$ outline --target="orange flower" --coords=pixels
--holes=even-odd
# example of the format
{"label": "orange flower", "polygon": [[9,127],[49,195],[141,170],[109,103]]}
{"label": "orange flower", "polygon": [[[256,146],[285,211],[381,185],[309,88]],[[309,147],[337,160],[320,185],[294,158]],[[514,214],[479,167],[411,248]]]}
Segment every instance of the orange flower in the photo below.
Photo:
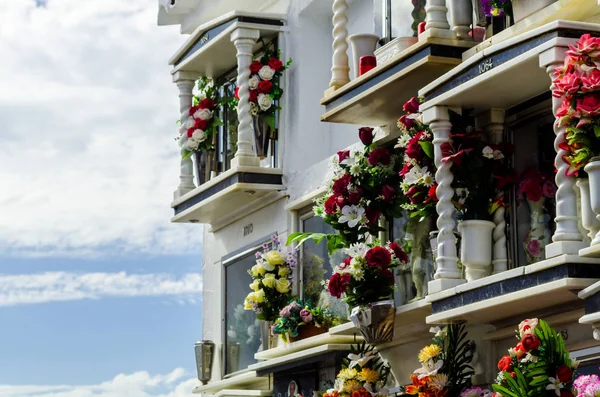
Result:
{"label": "orange flower", "polygon": [[427,393],[423,390],[427,383],[428,377],[424,377],[420,380],[417,375],[411,374],[411,381],[414,383],[411,385],[407,385],[405,388],[405,393],[411,395],[417,395],[420,397],[428,397]]}
{"label": "orange flower", "polygon": [[371,397],[369,393],[365,388],[355,391],[352,392],[351,397]]}

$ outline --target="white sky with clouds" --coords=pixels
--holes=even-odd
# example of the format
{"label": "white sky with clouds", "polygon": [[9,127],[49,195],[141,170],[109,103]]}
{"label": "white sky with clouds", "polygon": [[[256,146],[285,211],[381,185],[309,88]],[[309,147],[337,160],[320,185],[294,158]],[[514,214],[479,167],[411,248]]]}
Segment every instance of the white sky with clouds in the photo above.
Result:
{"label": "white sky with clouds", "polygon": [[[122,255],[200,255],[201,231],[198,227],[170,224],[172,194],[179,181],[178,149],[174,139],[178,114],[177,88],[171,81],[167,61],[183,40],[176,27],[156,27],[157,0],[46,0],[46,8],[36,8],[36,0],[0,0],[0,315],[4,307],[72,300],[154,296],[168,296],[180,302],[197,298],[201,289],[201,275],[188,273],[175,276],[167,273],[89,272],[55,271],[30,274],[1,274],[10,266],[10,258],[34,257],[105,258]],[[197,382],[194,375],[178,368],[162,375],[145,372],[123,373],[96,385],[78,385],[75,379],[63,385],[0,384],[0,397],[186,397]]]}

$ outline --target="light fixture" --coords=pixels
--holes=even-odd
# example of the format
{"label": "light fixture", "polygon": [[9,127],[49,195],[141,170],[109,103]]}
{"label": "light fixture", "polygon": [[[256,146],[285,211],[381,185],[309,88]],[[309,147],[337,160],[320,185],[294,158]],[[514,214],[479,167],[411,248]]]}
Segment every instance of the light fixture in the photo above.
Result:
{"label": "light fixture", "polygon": [[207,340],[195,342],[195,352],[197,371],[198,375],[198,379],[205,385],[211,380],[212,374],[212,369],[215,349],[215,345],[213,341]]}

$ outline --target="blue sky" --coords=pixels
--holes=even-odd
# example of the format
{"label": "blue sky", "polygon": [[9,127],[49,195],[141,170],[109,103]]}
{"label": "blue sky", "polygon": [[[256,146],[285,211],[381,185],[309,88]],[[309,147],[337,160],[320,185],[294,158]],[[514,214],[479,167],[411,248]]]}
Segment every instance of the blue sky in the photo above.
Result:
{"label": "blue sky", "polygon": [[184,40],[175,27],[156,27],[157,0],[17,0],[0,0],[0,229],[0,397],[185,397],[196,384],[193,343],[201,337],[201,226],[170,224],[172,194],[177,185],[179,172],[177,147],[174,141],[179,110],[176,86],[171,81],[167,61]]}

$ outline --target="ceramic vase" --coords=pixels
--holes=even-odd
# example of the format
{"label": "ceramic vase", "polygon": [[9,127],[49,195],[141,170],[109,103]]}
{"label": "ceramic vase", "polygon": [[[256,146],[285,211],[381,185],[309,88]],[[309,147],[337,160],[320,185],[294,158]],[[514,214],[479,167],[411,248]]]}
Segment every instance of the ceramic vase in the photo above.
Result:
{"label": "ceramic vase", "polygon": [[355,34],[348,37],[348,39],[352,48],[353,55],[354,77],[355,78],[359,76],[359,62],[361,57],[366,56],[374,56],[375,51],[379,37],[373,34]]}
{"label": "ceramic vase", "polygon": [[370,303],[366,305],[353,308],[350,316],[351,320],[355,326],[361,333],[367,343],[372,344],[390,342],[393,338],[394,333],[395,311],[394,301],[391,299]]}
{"label": "ceramic vase", "polygon": [[600,221],[597,219],[592,207],[590,195],[590,184],[588,179],[578,179],[576,183],[580,193],[580,202],[582,227],[588,232],[589,239],[591,242],[600,230]]}
{"label": "ceramic vase", "polygon": [[[589,185],[589,191],[591,207],[593,211],[596,218],[600,221],[600,158],[593,158],[592,161],[587,164],[584,169],[588,175]],[[591,246],[600,244],[600,232],[597,232],[591,242]]]}
{"label": "ceramic vase", "polygon": [[492,274],[492,233],[495,225],[492,221],[472,220],[468,220],[460,223],[458,229],[461,235],[461,248],[460,257],[462,264],[465,268],[465,273],[467,281],[473,281]]}
{"label": "ceramic vase", "polygon": [[542,198],[537,201],[527,200],[530,211],[530,227],[524,242],[524,249],[526,254],[528,265],[542,260],[545,258],[545,247],[551,242],[551,232],[548,226],[544,220],[544,206],[546,198],[543,195]]}

